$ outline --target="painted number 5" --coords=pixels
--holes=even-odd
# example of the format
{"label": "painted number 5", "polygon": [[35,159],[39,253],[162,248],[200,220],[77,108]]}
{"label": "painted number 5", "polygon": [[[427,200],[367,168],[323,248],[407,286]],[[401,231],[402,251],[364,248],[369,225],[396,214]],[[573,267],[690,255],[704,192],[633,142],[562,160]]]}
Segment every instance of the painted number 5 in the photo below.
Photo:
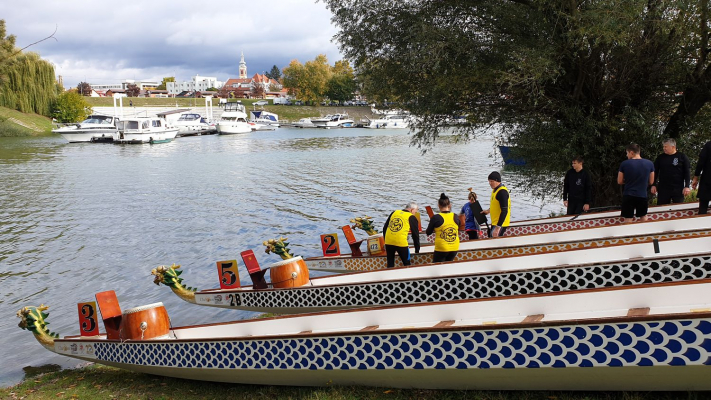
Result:
{"label": "painted number 5", "polygon": [[237,261],[235,260],[228,260],[226,261],[219,261],[216,263],[218,271],[220,286],[223,289],[231,289],[240,287],[238,268]]}

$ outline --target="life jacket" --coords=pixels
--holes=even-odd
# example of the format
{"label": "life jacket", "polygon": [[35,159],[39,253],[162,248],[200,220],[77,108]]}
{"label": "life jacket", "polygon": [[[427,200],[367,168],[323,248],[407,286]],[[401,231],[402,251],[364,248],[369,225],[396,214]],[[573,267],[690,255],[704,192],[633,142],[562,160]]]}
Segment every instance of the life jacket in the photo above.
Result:
{"label": "life jacket", "polygon": [[458,230],[459,226],[458,222],[454,221],[454,213],[442,213],[438,214],[444,219],[444,223],[440,226],[434,229],[435,235],[435,251],[445,252],[458,251],[459,249],[459,234]]}
{"label": "life jacket", "polygon": [[[496,194],[501,190],[509,191],[505,186],[501,185],[493,191],[492,191],[490,203],[490,209],[491,221],[492,225],[498,225],[499,218],[502,211],[501,206],[498,200],[496,200]],[[508,212],[502,227],[506,227],[510,225],[511,209],[511,200],[509,194],[508,205]]]}
{"label": "life jacket", "polygon": [[395,210],[391,216],[389,221],[385,238],[385,244],[402,247],[409,247],[408,239],[408,235],[410,228],[409,218],[414,214],[403,210]]}

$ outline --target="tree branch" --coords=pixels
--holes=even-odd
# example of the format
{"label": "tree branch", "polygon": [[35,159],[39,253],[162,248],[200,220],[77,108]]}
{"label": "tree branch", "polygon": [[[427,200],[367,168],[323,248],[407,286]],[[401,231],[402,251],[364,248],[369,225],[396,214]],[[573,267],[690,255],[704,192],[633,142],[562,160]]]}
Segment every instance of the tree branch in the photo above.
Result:
{"label": "tree branch", "polygon": [[58,29],[58,25],[56,25],[55,30],[52,34],[45,38],[38,41],[32,43],[16,51],[8,56],[3,60],[0,60],[0,63],[6,61],[19,54],[24,50],[32,46],[42,42],[51,38],[53,38],[56,42],[57,40],[54,36],[56,33]]}

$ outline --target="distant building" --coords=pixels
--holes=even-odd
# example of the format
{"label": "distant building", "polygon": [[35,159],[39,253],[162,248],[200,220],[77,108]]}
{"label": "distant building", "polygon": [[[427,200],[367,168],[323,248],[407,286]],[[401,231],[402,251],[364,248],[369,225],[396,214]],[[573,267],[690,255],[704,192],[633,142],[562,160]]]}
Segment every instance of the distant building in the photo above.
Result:
{"label": "distant building", "polygon": [[130,84],[134,84],[138,86],[140,90],[155,89],[160,83],[160,82],[144,80],[140,81],[132,80],[128,79],[118,83],[105,83],[101,84],[97,83],[88,83],[93,89],[103,91],[105,92],[109,90],[116,89],[121,89],[125,90]]}
{"label": "distant building", "polygon": [[253,89],[259,86],[263,88],[264,98],[272,98],[286,95],[286,91],[278,81],[267,77],[263,74],[256,74],[249,78],[247,76],[247,66],[242,52],[239,67],[239,78],[231,78],[227,80],[222,88],[219,92],[219,97],[246,98],[252,98]]}
{"label": "distant building", "polygon": [[166,82],[166,89],[171,96],[176,96],[182,92],[187,91],[194,91],[203,92],[210,88],[220,89],[224,84],[224,82],[218,81],[216,77],[207,77],[196,75],[190,81],[176,82]]}

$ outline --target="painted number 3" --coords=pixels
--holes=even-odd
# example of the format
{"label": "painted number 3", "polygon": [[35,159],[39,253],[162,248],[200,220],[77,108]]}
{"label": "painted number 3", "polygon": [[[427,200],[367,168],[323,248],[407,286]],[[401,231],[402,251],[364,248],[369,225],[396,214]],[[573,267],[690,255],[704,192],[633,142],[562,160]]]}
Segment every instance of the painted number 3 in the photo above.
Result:
{"label": "painted number 3", "polygon": [[87,332],[91,332],[96,329],[97,323],[95,317],[95,310],[93,306],[89,304],[84,304],[81,308],[81,313],[83,317],[83,321],[81,325],[83,331]]}

